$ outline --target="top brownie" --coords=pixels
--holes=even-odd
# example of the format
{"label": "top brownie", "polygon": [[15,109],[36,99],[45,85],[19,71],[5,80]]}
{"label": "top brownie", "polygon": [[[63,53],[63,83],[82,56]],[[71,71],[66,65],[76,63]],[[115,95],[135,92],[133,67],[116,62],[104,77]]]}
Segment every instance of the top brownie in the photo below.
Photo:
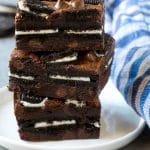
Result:
{"label": "top brownie", "polygon": [[38,0],[18,0],[18,11],[16,15],[16,30],[19,31],[31,30],[50,29],[71,30],[79,30],[77,31],[84,30],[94,30],[98,29],[102,30],[103,28],[103,14],[103,3],[99,0],[99,3],[88,3],[91,1],[87,0],[60,0],[56,1],[52,0],[42,0],[44,1]]}

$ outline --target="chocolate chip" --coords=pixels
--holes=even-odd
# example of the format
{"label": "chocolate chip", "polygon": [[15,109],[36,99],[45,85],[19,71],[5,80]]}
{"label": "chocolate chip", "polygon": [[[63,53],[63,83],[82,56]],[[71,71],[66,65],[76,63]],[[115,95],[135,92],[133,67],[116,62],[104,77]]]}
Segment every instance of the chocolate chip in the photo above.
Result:
{"label": "chocolate chip", "polygon": [[101,52],[103,51],[98,50],[94,51],[94,52],[97,57],[101,57],[104,56],[104,53]]}

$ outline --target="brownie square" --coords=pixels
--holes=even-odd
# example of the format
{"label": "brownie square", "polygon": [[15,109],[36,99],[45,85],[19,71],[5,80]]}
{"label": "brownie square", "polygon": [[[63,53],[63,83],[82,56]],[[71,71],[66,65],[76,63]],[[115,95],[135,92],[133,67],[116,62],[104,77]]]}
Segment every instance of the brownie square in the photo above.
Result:
{"label": "brownie square", "polygon": [[14,96],[14,101],[15,113],[19,128],[19,132],[22,139],[25,140],[37,141],[52,140],[78,139],[98,138],[99,137],[100,129],[100,103],[98,99],[96,98],[91,99],[91,101],[86,101],[66,99],[56,99],[48,97],[43,97],[36,95],[24,93],[15,93]]}

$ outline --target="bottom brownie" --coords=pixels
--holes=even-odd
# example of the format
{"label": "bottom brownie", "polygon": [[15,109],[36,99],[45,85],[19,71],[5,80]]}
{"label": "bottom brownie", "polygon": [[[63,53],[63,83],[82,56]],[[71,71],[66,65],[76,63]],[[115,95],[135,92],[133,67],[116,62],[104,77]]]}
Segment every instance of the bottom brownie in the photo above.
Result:
{"label": "bottom brownie", "polygon": [[96,97],[88,101],[85,100],[59,99],[48,97],[43,97],[35,95],[30,95],[26,93],[14,93],[14,108],[15,114],[19,128],[19,131],[21,139],[29,141],[38,141],[55,140],[78,139],[89,139],[98,138],[100,129],[100,101]]}
{"label": "bottom brownie", "polygon": [[95,139],[99,138],[100,134],[100,129],[97,125],[97,127],[90,125],[86,124],[88,125],[79,126],[75,127],[71,127],[62,129],[53,129],[53,133],[50,129],[46,128],[48,129],[41,131],[43,130],[37,130],[39,129],[33,130],[35,129],[29,131],[20,129],[19,132],[21,139],[28,141],[44,141],[53,140],[57,140],[80,139]]}

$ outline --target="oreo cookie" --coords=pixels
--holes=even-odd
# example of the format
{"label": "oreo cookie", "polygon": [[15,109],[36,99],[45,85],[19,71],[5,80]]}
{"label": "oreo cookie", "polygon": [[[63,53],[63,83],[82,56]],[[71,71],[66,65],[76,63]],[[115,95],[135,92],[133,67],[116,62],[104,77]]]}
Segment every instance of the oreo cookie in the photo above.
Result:
{"label": "oreo cookie", "polygon": [[49,6],[45,3],[39,0],[27,0],[24,2],[24,6],[28,8],[29,8],[29,9],[32,13],[37,15],[41,13],[41,12],[47,14],[52,13],[55,9],[54,8]]}

